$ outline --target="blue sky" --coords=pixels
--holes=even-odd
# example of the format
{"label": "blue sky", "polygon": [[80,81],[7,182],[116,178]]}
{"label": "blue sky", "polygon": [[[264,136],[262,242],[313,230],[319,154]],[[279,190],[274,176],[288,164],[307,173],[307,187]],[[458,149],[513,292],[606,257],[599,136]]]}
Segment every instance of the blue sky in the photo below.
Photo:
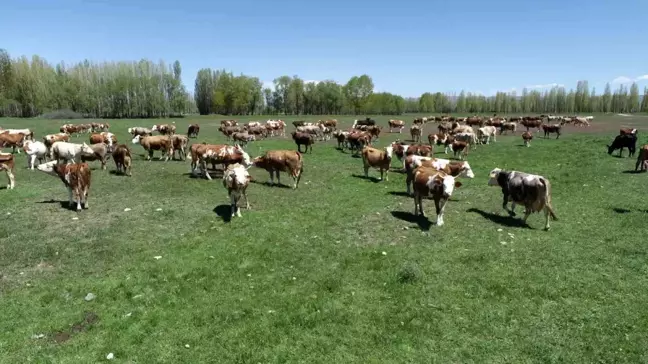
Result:
{"label": "blue sky", "polygon": [[221,68],[258,77],[266,83],[281,75],[297,75],[306,80],[332,79],[344,84],[351,76],[366,73],[372,76],[377,90],[393,92],[405,96],[417,96],[426,91],[467,91],[491,94],[498,90],[558,84],[574,87],[579,79],[586,79],[601,92],[606,82],[627,82],[637,80],[641,87],[648,86],[648,36],[645,26],[648,15],[648,0],[565,0],[521,1],[505,0],[431,1],[339,0],[315,1],[282,0],[270,1],[236,0],[232,1],[104,0],[3,0],[0,6],[0,48],[6,48],[13,56],[38,54],[51,62],[76,62],[86,58],[99,61],[112,60],[162,59],[170,63],[178,58],[183,66],[183,80],[191,92],[196,72],[202,67]]}

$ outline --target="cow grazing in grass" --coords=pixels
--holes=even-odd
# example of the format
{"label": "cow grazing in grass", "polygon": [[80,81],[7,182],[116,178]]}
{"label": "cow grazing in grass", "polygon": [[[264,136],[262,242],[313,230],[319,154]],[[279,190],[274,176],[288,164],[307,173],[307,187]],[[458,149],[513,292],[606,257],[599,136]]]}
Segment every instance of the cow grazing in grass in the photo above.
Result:
{"label": "cow grazing in grass", "polygon": [[187,136],[190,138],[197,138],[200,130],[200,126],[197,124],[190,124],[188,127],[188,131]]}
{"label": "cow grazing in grass", "polygon": [[100,132],[102,133],[91,134],[89,138],[90,145],[94,144],[103,143],[105,144],[112,150],[113,145],[117,143],[117,140],[113,133],[107,132]]}
{"label": "cow grazing in grass", "polygon": [[231,135],[232,140],[237,143],[244,147],[247,146],[247,143],[256,140],[256,136],[251,134],[249,134],[246,132],[236,132]]}
{"label": "cow grazing in grass", "polygon": [[[549,180],[543,176],[530,174],[516,171],[506,171],[499,168],[495,168],[490,172],[488,186],[499,186],[503,194],[503,202],[502,207],[508,212],[510,216],[516,216],[515,211],[516,203],[525,206],[525,215],[523,219],[525,223],[530,214],[534,212],[545,211],[545,230],[549,230],[550,226],[550,217],[554,220],[558,220],[551,205],[551,185]],[[506,207],[509,201],[513,202],[510,210]]]}
{"label": "cow grazing in grass", "polygon": [[175,134],[176,130],[176,126],[171,124],[156,124],[150,129],[153,131],[157,131],[162,135],[171,135]]}
{"label": "cow grazing in grass", "polygon": [[637,133],[637,129],[635,128],[621,128],[620,131],[619,135],[632,134],[636,135]]}
{"label": "cow grazing in grass", "polygon": [[198,164],[203,175],[210,181],[211,177],[207,170],[207,163],[211,163],[213,167],[216,164],[222,164],[225,170],[229,165],[238,163],[244,165],[246,168],[251,166],[252,164],[250,157],[240,146],[199,144],[192,144],[191,149],[192,163],[191,163],[193,175]]}
{"label": "cow grazing in grass", "polygon": [[112,157],[115,163],[117,173],[126,174],[127,176],[131,176],[132,157],[131,152],[127,145],[121,144],[116,146],[116,147],[112,154]]}
{"label": "cow grazing in grass", "polygon": [[397,141],[390,144],[393,150],[393,154],[403,163],[403,171],[405,168],[405,158],[409,155],[431,156],[433,153],[433,148],[431,145],[415,144],[405,144],[401,142]]}
{"label": "cow grazing in grass", "polygon": [[488,125],[482,127],[478,129],[478,137],[479,135],[478,141],[481,143],[485,144],[489,144],[490,140],[491,136],[492,137],[494,142],[498,141],[496,140],[497,128],[494,126],[488,126]]}
{"label": "cow grazing in grass", "polygon": [[368,146],[367,146],[362,149],[362,157],[363,161],[364,173],[365,177],[368,178],[368,173],[370,168],[374,168],[379,169],[381,175],[380,180],[383,180],[383,175],[386,182],[388,179],[388,174],[391,164],[393,152],[392,146],[388,146],[382,150],[378,149]]}
{"label": "cow grazing in grass", "polygon": [[411,138],[414,143],[420,143],[421,141],[422,131],[422,127],[416,124],[415,124],[411,126],[410,131]]}
{"label": "cow grazing in grass", "polygon": [[68,190],[69,196],[69,207],[73,206],[76,201],[76,210],[79,211],[83,208],[89,209],[88,198],[91,181],[91,170],[87,163],[63,164],[57,164],[57,161],[51,161],[37,166],[38,170],[60,178]]}
{"label": "cow grazing in grass", "polygon": [[162,155],[160,156],[160,160],[164,159],[166,162],[173,154],[173,142],[171,137],[164,135],[150,136],[146,136],[136,135],[132,140],[132,144],[140,144],[144,148],[147,153],[146,160],[151,160],[153,157],[154,151],[158,150],[162,152]]}
{"label": "cow grazing in grass", "polygon": [[15,185],[14,169],[15,165],[14,158],[13,154],[9,153],[0,153],[0,171],[5,171],[8,179],[7,189],[14,189]]}
{"label": "cow grazing in grass", "polygon": [[46,145],[40,141],[26,140],[23,144],[23,150],[27,156],[28,168],[34,171],[36,159],[40,163],[38,164],[45,162],[48,152]]}
{"label": "cow grazing in grass", "polygon": [[110,149],[107,144],[102,142],[94,144],[90,145],[90,147],[93,151],[93,153],[81,153],[81,162],[94,161],[100,161],[102,170],[105,170],[108,157],[110,154]]}
{"label": "cow grazing in grass", "polygon": [[252,160],[252,164],[256,167],[264,169],[270,173],[270,184],[274,186],[274,175],[276,172],[277,183],[281,185],[280,178],[280,172],[287,172],[293,179],[293,189],[297,189],[303,170],[303,160],[300,152],[287,150],[273,150],[265,152],[264,155],[257,157]]}
{"label": "cow grazing in grass", "polygon": [[446,203],[451,196],[455,188],[461,187],[462,183],[458,181],[452,176],[446,173],[433,168],[419,167],[414,172],[413,184],[414,196],[414,216],[420,215],[425,217],[422,201],[425,198],[432,198],[435,203],[436,212],[437,216],[436,225],[441,227],[444,223],[444,214]]}
{"label": "cow grazing in grass", "polygon": [[398,120],[390,119],[388,122],[389,130],[391,134],[393,131],[393,129],[398,129],[398,133],[402,133],[402,131],[405,126],[405,124],[403,120]]}
{"label": "cow grazing in grass", "polygon": [[619,149],[619,157],[622,157],[623,148],[628,148],[629,152],[629,157],[631,157],[635,154],[637,138],[636,134],[625,134],[616,136],[611,145],[607,145],[608,150],[608,154],[611,155],[615,150]]}
{"label": "cow grazing in grass", "polygon": [[555,134],[557,135],[556,140],[560,137],[563,124],[564,123],[559,123],[561,124],[552,124],[550,125],[546,124],[542,124],[541,127],[544,132],[544,137],[546,138],[551,134]]}
{"label": "cow grazing in grass", "polygon": [[81,144],[72,143],[59,141],[52,144],[51,151],[51,155],[54,160],[60,163],[62,162],[67,163],[76,163],[80,162],[82,153],[88,155],[94,154],[94,150],[90,146],[85,143]]}
{"label": "cow grazing in grass", "polygon": [[407,193],[411,195],[411,191],[410,187],[414,177],[414,171],[420,166],[431,168],[442,171],[455,177],[461,177],[470,179],[474,178],[474,173],[471,168],[470,164],[466,161],[451,161],[447,159],[443,159],[413,155],[408,155],[405,160],[406,180],[406,185]]}
{"label": "cow grazing in grass", "polygon": [[242,128],[244,127],[236,126],[222,126],[217,129],[220,131],[226,136],[227,140],[231,140],[231,136],[235,133],[240,132],[244,132],[246,131]]}
{"label": "cow grazing in grass", "polygon": [[20,153],[20,149],[23,145],[23,143],[26,139],[25,134],[20,133],[12,134],[6,131],[2,131],[0,134],[0,148],[12,148],[12,153],[16,153],[16,152]]}
{"label": "cow grazing in grass", "polygon": [[128,133],[132,135],[134,137],[139,135],[140,136],[152,136],[153,134],[153,130],[143,127],[132,127],[127,129]]}
{"label": "cow grazing in grass", "polygon": [[372,126],[376,124],[375,120],[372,119],[368,117],[363,120],[362,119],[358,119],[354,120],[354,122],[352,126],[352,128],[356,128],[356,126],[364,125],[368,126]]}
{"label": "cow grazing in grass", "polygon": [[522,125],[526,128],[526,132],[533,128],[537,128],[539,132],[543,123],[543,120],[539,118],[528,117],[524,117],[522,121],[519,123]]}
{"label": "cow grazing in grass", "polygon": [[527,131],[526,131],[522,133],[522,137],[524,144],[526,147],[530,147],[530,143],[533,138],[533,134],[531,132]]}
{"label": "cow grazing in grass", "polygon": [[248,186],[251,178],[247,170],[243,165],[237,163],[228,166],[224,172],[223,177],[223,186],[227,189],[231,207],[231,217],[237,216],[242,217],[240,210],[239,202],[242,196],[245,199],[246,209],[250,209],[248,198],[246,192]]}
{"label": "cow grazing in grass", "polygon": [[237,126],[238,124],[236,120],[231,120],[231,119],[229,120],[221,120],[221,126]]}
{"label": "cow grazing in grass", "polygon": [[310,148],[310,153],[312,153],[313,145],[316,142],[312,134],[295,131],[291,133],[292,138],[295,142],[297,146],[298,152],[301,152],[301,146],[304,145],[306,150],[302,153],[304,153],[308,152]]}

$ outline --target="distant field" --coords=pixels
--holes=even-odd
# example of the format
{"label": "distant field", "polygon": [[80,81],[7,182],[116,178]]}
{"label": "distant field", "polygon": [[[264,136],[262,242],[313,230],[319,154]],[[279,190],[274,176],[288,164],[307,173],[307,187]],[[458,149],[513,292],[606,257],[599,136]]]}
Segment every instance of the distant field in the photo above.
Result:
{"label": "distant field", "polygon": [[[94,161],[89,210],[78,213],[66,209],[67,192],[59,179],[27,169],[23,153],[17,157],[16,190],[0,190],[0,354],[0,363],[88,363],[106,360],[107,353],[114,353],[115,362],[322,363],[544,363],[647,363],[648,303],[648,248],[641,236],[648,217],[648,201],[645,197],[648,175],[627,172],[634,169],[635,158],[608,156],[605,148],[621,126],[638,127],[640,144],[648,143],[647,116],[597,115],[590,129],[568,127],[559,140],[535,137],[530,148],[523,148],[520,136],[498,136],[496,144],[480,146],[467,157],[477,177],[458,188],[447,206],[444,227],[434,226],[434,203],[423,202],[429,221],[413,218],[413,200],[405,195],[404,175],[391,171],[388,183],[363,179],[361,160],[336,150],[334,141],[316,144],[312,154],[304,154],[305,170],[299,190],[263,185],[269,175],[263,170],[249,169],[256,182],[248,190],[251,209],[228,223],[222,221],[230,203],[219,177],[211,181],[189,177],[189,161],[144,161],[142,146],[131,144],[126,128],[175,121],[180,134],[194,121],[202,126],[197,142],[223,143],[219,116],[163,120],[109,120],[120,142],[127,142],[136,154],[131,178],[114,175],[112,159],[106,172]],[[541,215],[530,216],[528,229],[501,210],[501,191],[486,185],[489,170],[497,167],[543,174],[553,182],[553,204],[559,218],[546,233]],[[69,121],[0,119],[2,128],[32,127],[39,139]],[[273,138],[248,145],[252,158],[270,149],[295,149],[291,139]],[[402,135],[384,133],[376,144],[382,148],[395,139],[409,139],[407,128]],[[383,126],[391,117],[411,122],[414,115],[373,117]],[[330,116],[284,117],[291,132],[293,119],[316,120]],[[354,117],[337,116],[346,128]],[[271,118],[257,116],[237,118],[242,121]],[[88,303],[83,299],[89,291],[97,297]],[[434,124],[427,124],[425,134],[435,130]],[[0,172],[0,185],[5,185],[5,174]]]}

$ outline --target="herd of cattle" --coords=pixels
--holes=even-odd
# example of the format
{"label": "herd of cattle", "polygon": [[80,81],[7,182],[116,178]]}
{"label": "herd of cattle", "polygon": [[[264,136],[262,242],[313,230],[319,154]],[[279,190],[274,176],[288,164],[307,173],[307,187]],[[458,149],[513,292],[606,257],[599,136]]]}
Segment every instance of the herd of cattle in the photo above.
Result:
{"label": "herd of cattle", "polygon": [[[544,132],[545,137],[551,134],[561,135],[562,126],[569,123],[579,126],[588,126],[593,117],[566,117],[550,115],[535,117],[466,117],[440,116],[416,118],[410,127],[411,142],[396,141],[381,150],[372,145],[379,138],[383,128],[370,118],[355,120],[349,130],[338,129],[338,120],[322,120],[315,122],[296,121],[292,123],[295,130],[290,134],[298,150],[272,150],[252,159],[245,150],[247,143],[274,136],[286,137],[286,123],[281,120],[271,120],[240,125],[234,120],[222,120],[219,129],[234,145],[222,144],[193,143],[189,149],[192,175],[198,172],[211,181],[207,165],[215,169],[217,164],[223,165],[223,185],[228,191],[232,216],[241,216],[239,203],[242,198],[249,209],[246,191],[251,178],[247,169],[253,166],[266,170],[270,175],[270,184],[274,184],[274,176],[280,184],[280,172],[287,172],[293,179],[293,190],[298,187],[303,169],[302,145],[310,154],[316,141],[327,141],[335,137],[338,149],[362,156],[365,177],[371,168],[380,170],[381,179],[388,180],[387,174],[391,167],[394,154],[401,163],[406,175],[406,190],[414,199],[416,215],[423,215],[422,199],[431,198],[435,203],[438,226],[442,225],[445,206],[454,189],[463,185],[456,178],[474,178],[474,174],[466,158],[469,150],[496,140],[497,134],[515,133],[521,127],[527,128],[522,134],[523,143],[528,147],[533,137],[533,129]],[[5,170],[9,180],[8,189],[14,189],[15,153],[25,152],[30,170],[36,169],[60,178],[68,190],[70,207],[76,205],[76,209],[88,208],[88,197],[91,181],[91,170],[87,162],[97,160],[105,170],[107,161],[111,156],[115,162],[117,173],[132,176],[132,152],[127,144],[119,144],[108,123],[66,124],[60,127],[60,133],[46,135],[38,142],[30,129],[0,129],[0,148],[13,148],[12,153],[0,153],[0,171]],[[551,204],[551,183],[546,177],[516,171],[506,171],[496,168],[490,172],[488,184],[502,188],[504,209],[513,217],[516,204],[525,206],[524,222],[532,212],[545,212],[545,229],[550,229],[549,218],[557,219]],[[177,134],[174,124],[160,124],[151,128],[139,127],[127,128],[134,144],[138,144],[147,152],[146,159],[151,160],[155,151],[161,152],[160,160],[177,159],[186,160],[190,138],[197,138],[200,130],[197,124],[189,125],[186,135]],[[608,154],[628,148],[631,157],[636,153],[637,129],[622,129],[608,148]],[[648,170],[648,144],[640,149],[635,169]],[[434,146],[444,146],[444,153],[452,152],[458,161],[433,157]],[[403,120],[388,120],[389,131],[401,133],[405,126]],[[425,125],[437,121],[436,131],[427,136],[428,144],[421,143]],[[71,143],[71,136],[89,133],[89,143]],[[507,209],[508,202],[512,202],[511,208]]]}

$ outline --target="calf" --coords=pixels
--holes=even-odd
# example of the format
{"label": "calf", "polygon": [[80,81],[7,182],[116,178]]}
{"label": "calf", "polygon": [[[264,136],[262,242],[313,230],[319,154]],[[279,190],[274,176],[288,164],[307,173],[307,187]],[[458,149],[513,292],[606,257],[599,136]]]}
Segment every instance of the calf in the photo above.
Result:
{"label": "calf", "polygon": [[342,150],[347,146],[348,142],[347,138],[350,133],[351,132],[340,130],[335,130],[337,131],[333,132],[333,136],[336,138],[338,145],[337,144],[337,149]]}
{"label": "calf", "polygon": [[412,140],[415,143],[420,143],[421,141],[422,130],[421,126],[415,124],[410,128],[410,132]]}
{"label": "calf", "polygon": [[129,134],[130,134],[134,137],[139,135],[140,136],[152,136],[153,130],[149,129],[150,128],[138,127],[132,127],[127,130]]}
{"label": "calf", "polygon": [[48,153],[47,148],[45,144],[39,141],[26,140],[23,144],[23,150],[27,156],[28,166],[33,171],[35,166],[35,162],[38,158],[39,164],[44,162]]}
{"label": "calf", "polygon": [[522,137],[524,144],[526,147],[530,147],[530,143],[533,138],[533,134],[531,132],[527,131],[526,131],[522,133]]}
{"label": "calf", "polygon": [[89,155],[94,153],[93,149],[85,143],[79,144],[72,143],[59,141],[52,144],[51,151],[52,160],[53,159],[60,163],[62,162],[69,163],[76,163],[80,162],[81,154]]}
{"label": "calf", "polygon": [[364,170],[364,174],[367,179],[368,177],[368,172],[370,167],[372,167],[380,170],[381,175],[380,180],[383,180],[383,174],[386,182],[388,179],[388,172],[390,168],[393,151],[393,147],[389,146],[381,150],[368,146],[367,146],[362,149],[362,155]]}
{"label": "calf", "polygon": [[631,157],[635,154],[637,138],[636,134],[625,134],[616,136],[611,145],[607,145],[608,150],[608,154],[611,155],[615,150],[619,149],[619,157],[622,157],[623,148],[628,148],[629,152],[629,157]]}
{"label": "calf", "polygon": [[15,167],[14,158],[13,154],[9,153],[0,153],[0,171],[5,171],[8,179],[7,189],[14,189],[15,185],[14,168]]}
{"label": "calf", "polygon": [[94,144],[90,145],[90,147],[93,151],[93,153],[81,153],[81,162],[92,161],[98,160],[101,164],[101,169],[104,170],[106,169],[106,165],[107,159],[109,155],[109,147],[104,143],[103,142]]}
{"label": "calf", "polygon": [[173,134],[171,137],[173,146],[172,159],[176,160],[175,155],[177,150],[178,154],[178,159],[185,161],[187,153],[186,154],[186,149],[189,141],[189,137],[184,135],[177,134]]}
{"label": "calf", "polygon": [[12,134],[6,131],[2,131],[0,134],[0,148],[4,148],[11,147],[12,149],[12,153],[16,153],[16,152],[20,153],[20,147],[21,149],[25,140],[25,134],[20,133]]}
{"label": "calf", "polygon": [[176,128],[176,126],[171,124],[156,124],[150,129],[153,131],[158,131],[160,134],[165,135],[171,135],[175,134]]}
{"label": "calf", "polygon": [[148,152],[146,160],[151,160],[153,156],[154,150],[160,150],[162,153],[160,160],[165,159],[166,162],[173,154],[173,143],[172,139],[168,136],[164,135],[152,136],[147,136],[143,137],[140,135],[136,135],[132,140],[132,144],[139,144]]}
{"label": "calf", "polygon": [[544,132],[544,137],[547,138],[549,134],[555,133],[557,135],[556,139],[558,139],[561,134],[562,124],[563,123],[559,124],[554,124],[550,125],[544,124],[541,125],[542,129]]}
{"label": "calf", "polygon": [[641,172],[646,171],[647,168],[648,170],[648,144],[645,144],[647,145],[643,145],[639,150],[639,153],[635,167],[635,171],[637,171],[641,166]]}
{"label": "calf", "polygon": [[281,171],[289,173],[293,180],[293,189],[297,189],[303,170],[303,160],[300,152],[287,150],[272,150],[267,152],[262,156],[257,157],[252,160],[252,164],[256,167],[264,169],[270,173],[270,184],[274,186],[274,175],[276,172],[277,182],[280,185],[280,173]]}
{"label": "calf", "polygon": [[455,159],[459,154],[459,159],[462,160],[468,155],[469,148],[470,144],[464,141],[459,140],[455,140],[450,146],[450,150],[454,153]]}
{"label": "calf", "polygon": [[492,137],[494,142],[496,142],[497,127],[493,126],[484,126],[478,129],[479,137],[479,142],[488,145],[490,141],[491,136]]}
{"label": "calf", "polygon": [[306,133],[295,131],[291,132],[292,138],[295,142],[297,146],[299,152],[301,153],[301,146],[304,145],[306,149],[304,153],[308,152],[308,151],[310,147],[310,152],[312,155],[312,149],[315,142],[313,135]]}
{"label": "calf", "polygon": [[115,163],[117,173],[122,173],[128,176],[132,176],[131,169],[132,159],[131,152],[127,145],[123,144],[119,144],[115,149],[112,154],[113,159]]}
{"label": "calf", "polygon": [[406,185],[407,193],[411,195],[411,191],[410,187],[414,177],[414,171],[417,168],[422,166],[439,170],[456,177],[474,178],[474,173],[467,161],[451,161],[447,159],[443,159],[410,155],[405,159],[406,179]]}
{"label": "calf", "polygon": [[405,169],[405,159],[403,159],[409,155],[431,156],[433,153],[433,147],[431,146],[419,144],[405,144],[401,142],[396,141],[391,144],[394,153],[398,159],[402,161],[403,165],[403,169]]}
{"label": "calf", "polygon": [[63,164],[57,164],[57,161],[51,161],[37,166],[38,170],[54,176],[58,176],[67,188],[69,195],[69,206],[72,207],[76,200],[76,210],[79,211],[83,208],[88,209],[89,207],[87,200],[91,183],[91,171],[87,163]]}
{"label": "calf", "polygon": [[[508,212],[511,217],[516,216],[515,211],[516,204],[520,204],[525,206],[525,215],[523,219],[525,223],[530,214],[534,212],[545,211],[545,231],[550,229],[549,219],[558,220],[551,205],[551,185],[548,179],[542,176],[515,171],[506,171],[499,168],[495,168],[490,172],[489,177],[488,186],[500,186],[503,194],[503,202],[502,207]],[[509,211],[507,205],[509,201],[513,202]]]}
{"label": "calf", "polygon": [[436,212],[437,216],[436,225],[441,227],[444,223],[444,212],[447,201],[451,196],[455,188],[461,187],[462,183],[458,181],[452,176],[436,169],[424,167],[419,167],[414,172],[413,184],[414,196],[414,215],[418,216],[420,211],[420,216],[425,216],[422,204],[422,199],[432,197],[435,203]]}
{"label": "calf", "polygon": [[188,131],[187,136],[190,138],[197,138],[199,133],[200,127],[198,124],[190,124],[188,128]]}
{"label": "calf", "polygon": [[240,211],[239,202],[241,196],[245,199],[246,209],[250,210],[250,207],[246,193],[246,190],[250,182],[251,178],[246,168],[240,164],[236,163],[228,166],[223,175],[223,186],[227,189],[231,207],[231,217],[237,216],[242,217]]}

